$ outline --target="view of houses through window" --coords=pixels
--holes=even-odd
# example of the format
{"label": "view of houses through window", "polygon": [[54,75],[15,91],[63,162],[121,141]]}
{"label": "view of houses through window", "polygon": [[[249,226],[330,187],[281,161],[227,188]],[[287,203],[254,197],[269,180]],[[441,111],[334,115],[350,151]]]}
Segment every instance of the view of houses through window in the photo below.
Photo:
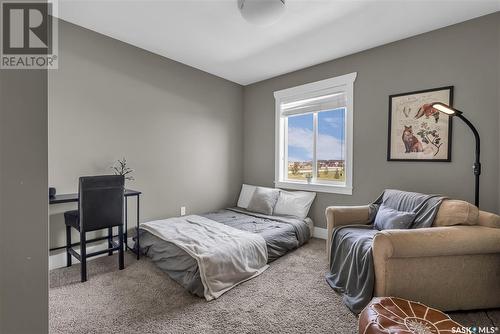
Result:
{"label": "view of houses through window", "polygon": [[[336,182],[345,183],[345,153],[344,149],[345,137],[345,108],[338,108],[331,110],[321,111],[313,113],[295,115],[287,117],[287,127],[286,131],[287,139],[287,156],[288,172],[287,179],[293,181],[305,181],[309,180],[320,183]],[[316,166],[313,165],[316,160]]]}

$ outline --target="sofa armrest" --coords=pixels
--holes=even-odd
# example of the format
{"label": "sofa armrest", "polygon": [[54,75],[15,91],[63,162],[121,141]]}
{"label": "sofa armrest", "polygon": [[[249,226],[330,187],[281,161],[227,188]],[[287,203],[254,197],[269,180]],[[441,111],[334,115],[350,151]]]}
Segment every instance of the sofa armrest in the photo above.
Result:
{"label": "sofa armrest", "polygon": [[397,258],[440,256],[466,255],[483,254],[500,253],[500,229],[478,226],[450,226],[446,227],[436,227],[406,230],[389,230],[381,231],[375,235],[373,242],[373,253],[374,259],[381,261],[392,257]]}
{"label": "sofa armrest", "polygon": [[368,224],[370,221],[370,216],[371,210],[370,205],[366,205],[362,206],[333,206],[327,207],[325,213],[327,221],[327,245],[326,243],[328,258],[330,255],[330,251],[331,239],[334,228],[341,226],[349,225],[354,224]]}

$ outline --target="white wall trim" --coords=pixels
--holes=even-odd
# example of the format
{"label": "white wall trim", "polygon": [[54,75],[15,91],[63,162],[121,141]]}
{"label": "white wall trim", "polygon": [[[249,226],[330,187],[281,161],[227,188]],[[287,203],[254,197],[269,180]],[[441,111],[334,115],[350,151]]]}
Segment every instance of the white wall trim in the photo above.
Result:
{"label": "white wall trim", "polygon": [[322,239],[326,240],[328,235],[327,229],[318,227],[314,227],[313,233],[313,237],[316,238]]}
{"label": "white wall trim", "polygon": [[[57,254],[49,255],[49,270],[66,267],[66,253],[64,249],[58,251],[54,251],[54,253],[58,252]],[[102,241],[87,247],[87,253],[90,253],[106,249],[107,247],[107,240]],[[95,259],[103,256],[107,256],[107,252],[103,254],[90,258],[86,261],[91,261]],[[134,244],[133,238],[129,238],[128,241],[130,246]],[[73,257],[73,264],[80,262]],[[79,247],[75,247],[75,251],[79,252]]]}
{"label": "white wall trim", "polygon": [[313,91],[317,91],[327,89],[333,87],[337,87],[352,84],[355,80],[357,76],[357,72],[347,74],[338,76],[331,78],[318,81],[297,86],[273,92],[276,99],[282,99],[290,97],[299,95]]}
{"label": "white wall trim", "polygon": [[332,193],[341,194],[352,195],[352,187],[342,186],[337,185],[319,184],[321,183],[308,184],[300,182],[281,181],[275,182],[275,187],[278,188],[297,190],[311,191],[327,193]]}

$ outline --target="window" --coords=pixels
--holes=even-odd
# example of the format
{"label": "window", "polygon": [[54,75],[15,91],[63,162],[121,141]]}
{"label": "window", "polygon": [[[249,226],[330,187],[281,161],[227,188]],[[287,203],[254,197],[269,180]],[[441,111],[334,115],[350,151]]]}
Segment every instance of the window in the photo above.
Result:
{"label": "window", "polygon": [[301,190],[347,194],[352,194],[352,135],[353,113],[353,88],[356,72],[346,75],[283,90],[274,93],[276,101],[276,160],[275,183],[277,187]]}

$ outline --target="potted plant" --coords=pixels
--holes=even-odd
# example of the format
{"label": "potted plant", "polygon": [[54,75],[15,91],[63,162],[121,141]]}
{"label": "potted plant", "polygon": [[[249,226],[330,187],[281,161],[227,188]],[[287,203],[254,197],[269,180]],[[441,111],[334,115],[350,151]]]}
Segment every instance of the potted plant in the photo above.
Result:
{"label": "potted plant", "polygon": [[125,179],[130,181],[134,180],[134,177],[130,174],[134,172],[135,171],[127,166],[127,162],[125,158],[121,159],[123,160],[117,160],[113,166],[110,168],[114,170],[115,175],[123,175]]}
{"label": "potted plant", "polygon": [[306,179],[308,184],[310,184],[312,181],[312,177],[313,179],[312,173],[306,173],[305,176]]}

